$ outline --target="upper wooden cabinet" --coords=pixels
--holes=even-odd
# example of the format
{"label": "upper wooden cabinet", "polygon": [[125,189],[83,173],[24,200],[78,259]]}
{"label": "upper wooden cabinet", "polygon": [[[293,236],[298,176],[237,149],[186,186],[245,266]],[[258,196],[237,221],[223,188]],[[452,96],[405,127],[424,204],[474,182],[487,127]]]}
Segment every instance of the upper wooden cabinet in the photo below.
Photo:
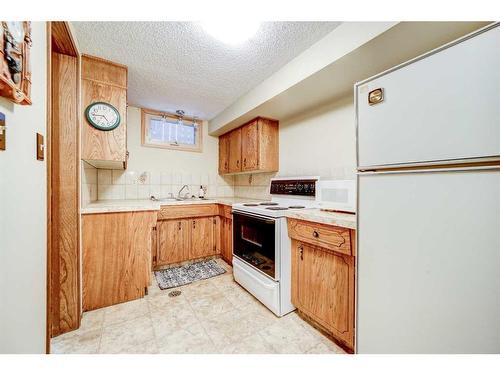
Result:
{"label": "upper wooden cabinet", "polygon": [[219,137],[219,174],[225,174],[229,173],[229,134],[225,134]]}
{"label": "upper wooden cabinet", "polygon": [[258,117],[236,129],[219,137],[219,174],[238,173],[261,172],[271,172],[278,171],[279,167],[279,130],[277,121]]}
{"label": "upper wooden cabinet", "polygon": [[[127,125],[126,111],[127,101],[127,67],[94,56],[83,55],[81,71],[82,77],[82,130],[81,135],[82,143],[81,158],[97,168],[126,169],[127,153],[126,131]],[[89,105],[96,102],[108,103],[116,108],[120,116],[120,123],[117,128],[107,131],[97,129],[90,124],[85,115],[85,111]]]}
{"label": "upper wooden cabinet", "polygon": [[241,172],[241,155],[242,139],[241,134],[242,136],[241,128],[236,129],[229,133],[229,148],[228,146],[229,153],[228,158],[229,156],[229,168],[228,173],[234,173]]}

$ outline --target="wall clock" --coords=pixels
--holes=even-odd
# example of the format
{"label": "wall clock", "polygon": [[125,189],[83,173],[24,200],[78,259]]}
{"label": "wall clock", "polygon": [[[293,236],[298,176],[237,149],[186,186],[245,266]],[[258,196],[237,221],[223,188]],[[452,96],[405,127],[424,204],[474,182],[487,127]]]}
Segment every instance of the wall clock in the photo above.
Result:
{"label": "wall clock", "polygon": [[85,114],[86,118],[89,123],[95,128],[104,131],[108,131],[112,130],[116,128],[120,125],[120,115],[117,109],[112,105],[108,103],[102,102],[95,102],[86,107]]}

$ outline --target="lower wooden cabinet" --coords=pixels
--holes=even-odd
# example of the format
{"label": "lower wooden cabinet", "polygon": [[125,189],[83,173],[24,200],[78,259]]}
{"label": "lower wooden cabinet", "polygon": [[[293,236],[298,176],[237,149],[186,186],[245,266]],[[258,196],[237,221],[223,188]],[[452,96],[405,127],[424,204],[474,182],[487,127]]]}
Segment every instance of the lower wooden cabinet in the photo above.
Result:
{"label": "lower wooden cabinet", "polygon": [[228,263],[232,266],[232,255],[233,257],[232,250],[232,219],[224,217],[221,220],[221,257]]}
{"label": "lower wooden cabinet", "polygon": [[190,237],[191,243],[189,247],[189,259],[195,259],[215,255],[216,251],[215,241],[216,229],[216,217],[209,217],[207,218],[198,218],[189,220],[190,227]]}
{"label": "lower wooden cabinet", "polygon": [[163,220],[158,222],[156,227],[158,246],[156,258],[156,264],[160,265],[180,262],[188,258],[189,224],[189,220],[183,219],[185,220]]}
{"label": "lower wooden cabinet", "polygon": [[[297,308],[302,313],[350,350],[354,349],[355,287],[355,257],[292,237],[292,302]],[[332,226],[332,233],[340,229]],[[289,235],[294,232],[289,230]]]}
{"label": "lower wooden cabinet", "polygon": [[89,214],[82,215],[83,291],[83,310],[87,311],[124,302],[143,297],[146,289],[150,282],[151,264],[151,246],[152,230],[156,222],[157,214],[153,211],[142,211],[140,212],[128,212]]}
{"label": "lower wooden cabinet", "polygon": [[190,260],[204,258],[220,254],[228,263],[232,264],[232,221],[230,211],[230,206],[216,205],[189,205],[163,206],[160,211],[155,229],[152,234],[154,246],[152,252],[153,268],[179,263]]}
{"label": "lower wooden cabinet", "polygon": [[217,254],[216,237],[218,230],[216,215],[210,217],[194,218],[186,219],[164,220],[158,221],[156,227],[157,244],[154,267],[172,264],[190,260],[212,256]]}

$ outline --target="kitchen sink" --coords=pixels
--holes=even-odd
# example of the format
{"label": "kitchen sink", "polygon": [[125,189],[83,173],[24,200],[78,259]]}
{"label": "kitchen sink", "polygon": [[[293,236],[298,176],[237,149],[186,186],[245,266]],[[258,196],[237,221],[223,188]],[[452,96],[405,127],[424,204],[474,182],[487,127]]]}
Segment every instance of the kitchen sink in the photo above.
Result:
{"label": "kitchen sink", "polygon": [[207,198],[200,198],[196,197],[184,198],[173,197],[169,198],[164,198],[156,200],[157,201],[161,203],[162,202],[169,202],[186,201],[199,201],[210,200]]}

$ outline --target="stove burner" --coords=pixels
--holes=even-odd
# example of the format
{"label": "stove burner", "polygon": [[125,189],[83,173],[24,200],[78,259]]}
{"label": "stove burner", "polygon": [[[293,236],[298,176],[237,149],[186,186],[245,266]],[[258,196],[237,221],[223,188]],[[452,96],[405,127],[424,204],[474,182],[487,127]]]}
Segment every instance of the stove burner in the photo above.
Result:
{"label": "stove burner", "polygon": [[293,209],[301,209],[305,208],[305,206],[297,205],[291,205],[293,206],[289,206],[288,208]]}
{"label": "stove burner", "polygon": [[245,206],[250,207],[257,206],[259,205],[255,203],[254,203],[246,203],[242,205]]}
{"label": "stove burner", "polygon": [[276,206],[279,204],[275,202],[261,202],[263,203],[259,203],[259,205],[264,206]]}
{"label": "stove burner", "polygon": [[266,209],[271,210],[277,210],[275,211],[282,210],[288,210],[288,207],[283,207],[280,206],[276,207],[266,207]]}

